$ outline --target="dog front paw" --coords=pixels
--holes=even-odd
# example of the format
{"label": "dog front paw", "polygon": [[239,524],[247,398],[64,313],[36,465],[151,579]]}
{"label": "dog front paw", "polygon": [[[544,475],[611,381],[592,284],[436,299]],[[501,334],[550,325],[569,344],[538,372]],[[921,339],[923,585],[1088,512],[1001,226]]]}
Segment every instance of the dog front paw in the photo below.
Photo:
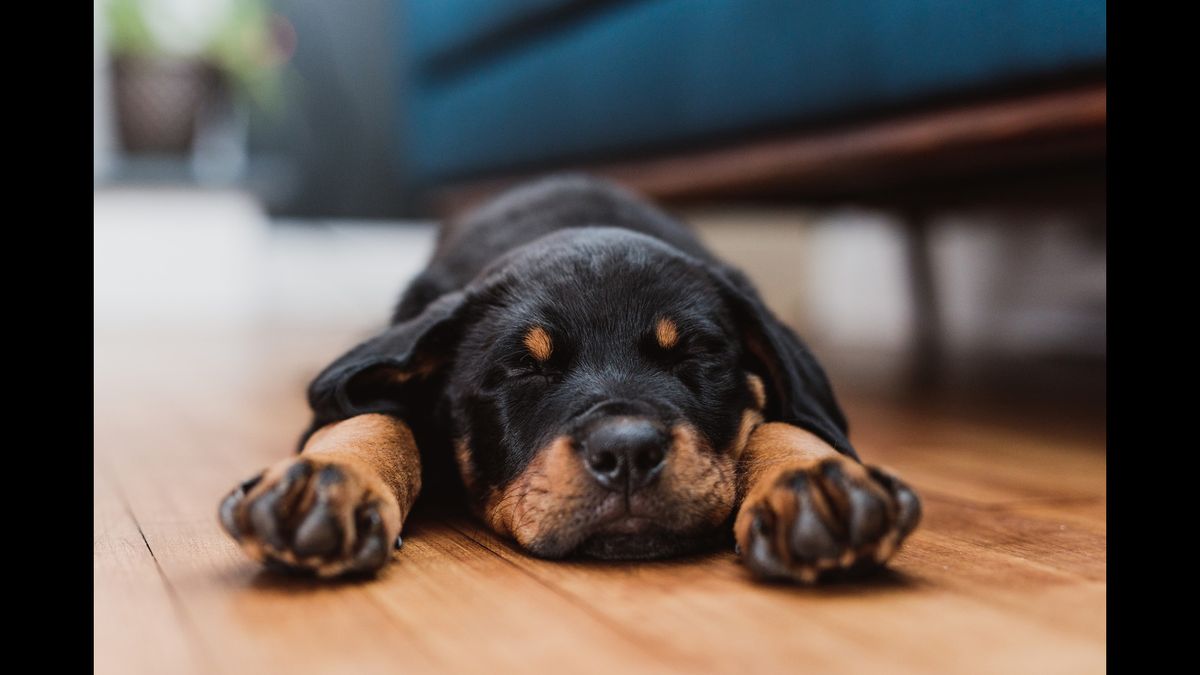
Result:
{"label": "dog front paw", "polygon": [[739,512],[735,525],[735,535],[741,559],[757,575],[766,579],[791,580],[807,583],[841,572],[857,572],[883,566],[920,521],[921,509],[919,498],[907,485],[879,468],[862,465],[845,456],[824,458],[807,466],[782,467],[748,495]]}
{"label": "dog front paw", "polygon": [[374,573],[389,561],[401,524],[400,510],[395,498],[369,470],[349,461],[302,456],[279,463],[233,489],[222,501],[219,508],[219,519],[224,528],[252,558],[269,566],[307,572],[323,577],[352,573]]}

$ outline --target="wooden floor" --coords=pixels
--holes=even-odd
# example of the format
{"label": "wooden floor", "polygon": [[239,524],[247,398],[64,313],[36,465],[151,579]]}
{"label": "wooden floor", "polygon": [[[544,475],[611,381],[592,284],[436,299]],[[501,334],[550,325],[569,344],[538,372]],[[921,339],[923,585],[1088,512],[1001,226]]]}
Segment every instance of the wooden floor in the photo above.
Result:
{"label": "wooden floor", "polygon": [[216,503],[234,482],[287,455],[306,420],[302,389],[316,369],[359,336],[265,327],[208,334],[95,336],[94,651],[96,673],[555,672],[650,672],[1093,673],[1105,670],[1106,614],[1106,463],[1102,428],[1057,429],[1049,409],[1037,425],[993,424],[851,398],[844,401],[860,454],[903,475],[924,497],[925,518],[887,575],[869,582],[814,589],[756,585],[729,551],[681,561],[640,564],[562,563],[530,559],[468,521],[412,523],[397,561],[377,580],[344,585],[275,578],[246,560],[217,526]]}

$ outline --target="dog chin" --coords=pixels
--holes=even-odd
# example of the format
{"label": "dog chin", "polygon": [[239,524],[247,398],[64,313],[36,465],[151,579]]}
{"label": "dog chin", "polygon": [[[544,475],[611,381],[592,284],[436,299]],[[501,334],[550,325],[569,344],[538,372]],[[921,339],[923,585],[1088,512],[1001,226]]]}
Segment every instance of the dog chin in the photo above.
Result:
{"label": "dog chin", "polygon": [[584,541],[577,550],[578,556],[602,560],[648,560],[665,558],[681,554],[692,550],[688,540],[664,535],[596,534]]}
{"label": "dog chin", "polygon": [[650,524],[634,523],[620,523],[615,527],[607,528],[588,537],[578,546],[575,552],[578,556],[602,560],[647,560],[667,558],[690,554],[713,548],[719,545],[721,537],[719,531],[701,534],[670,532],[657,529]]}

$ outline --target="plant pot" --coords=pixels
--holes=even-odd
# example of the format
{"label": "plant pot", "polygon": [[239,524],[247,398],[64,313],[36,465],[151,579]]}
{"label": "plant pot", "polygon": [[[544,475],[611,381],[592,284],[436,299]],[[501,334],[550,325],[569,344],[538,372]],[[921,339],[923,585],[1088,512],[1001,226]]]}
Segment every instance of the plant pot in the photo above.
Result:
{"label": "plant pot", "polygon": [[134,154],[185,155],[190,153],[195,139],[197,124],[204,108],[218,98],[222,90],[222,80],[218,71],[206,62],[193,59],[186,60],[161,57],[119,56],[113,59],[113,86],[121,145],[126,152]]}

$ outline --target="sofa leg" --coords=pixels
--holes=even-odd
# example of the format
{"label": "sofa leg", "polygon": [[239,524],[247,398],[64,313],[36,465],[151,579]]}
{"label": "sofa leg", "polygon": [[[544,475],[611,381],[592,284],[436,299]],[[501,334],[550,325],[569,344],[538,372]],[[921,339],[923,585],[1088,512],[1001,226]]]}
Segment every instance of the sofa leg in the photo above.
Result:
{"label": "sofa leg", "polygon": [[942,377],[944,365],[944,352],[941,309],[937,291],[932,252],[929,214],[922,210],[908,210],[901,214],[905,232],[904,236],[913,313],[913,333],[908,374],[911,386],[926,388],[938,384]]}

